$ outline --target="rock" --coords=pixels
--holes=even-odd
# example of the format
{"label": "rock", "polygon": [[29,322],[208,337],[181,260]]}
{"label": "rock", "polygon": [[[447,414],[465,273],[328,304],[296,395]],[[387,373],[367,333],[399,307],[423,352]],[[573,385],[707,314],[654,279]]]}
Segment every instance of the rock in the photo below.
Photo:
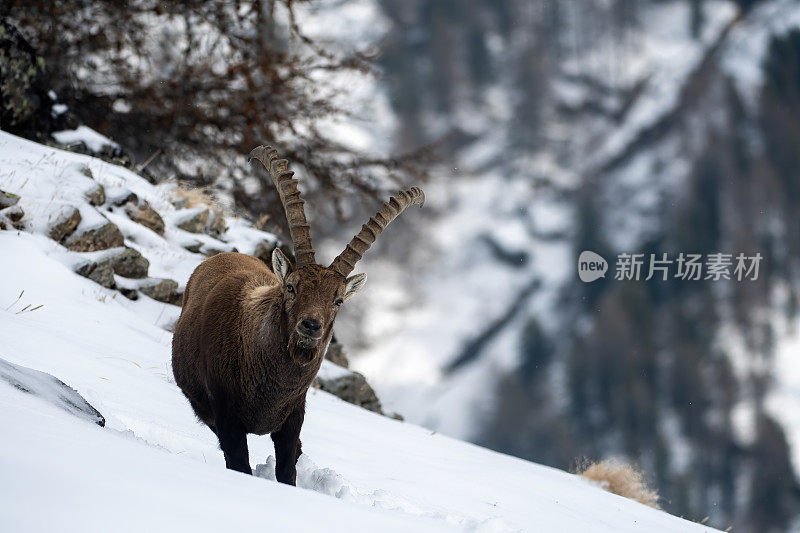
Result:
{"label": "rock", "polygon": [[111,222],[107,222],[106,224],[100,227],[89,230],[71,239],[67,244],[67,248],[73,251],[85,252],[109,249],[110,248],[119,247],[124,245],[124,238],[118,227]]}
{"label": "rock", "polygon": [[363,375],[357,372],[349,372],[336,378],[328,379],[318,376],[316,379],[320,389],[330,393],[349,403],[356,405],[379,414],[384,414],[381,404],[374,391],[368,383]]}
{"label": "rock", "polygon": [[151,283],[143,284],[139,290],[144,294],[158,301],[166,303],[174,303],[180,298],[182,298],[182,294],[178,292],[178,284],[175,280],[167,279],[153,278]]}
{"label": "rock", "polygon": [[16,28],[4,20],[0,20],[0,123],[5,131],[30,137],[38,133],[47,133],[50,129],[52,101],[47,94],[45,65],[44,60],[26,40]]}
{"label": "rock", "polygon": [[271,268],[271,256],[276,246],[276,243],[271,243],[266,240],[262,240],[257,244],[252,255],[266,264]]}
{"label": "rock", "polygon": [[6,230],[7,228],[5,221],[4,222],[1,218],[0,221],[0,230]]}
{"label": "rock", "polygon": [[105,426],[105,418],[76,391],[57,378],[49,374],[11,363],[0,358],[0,381],[5,382],[21,392],[36,396],[62,410],[103,427]]}
{"label": "rock", "polygon": [[238,252],[237,247],[225,247],[221,248],[210,245],[206,245],[201,248],[201,252],[205,255],[209,257],[222,253],[229,252]]}
{"label": "rock", "polygon": [[5,209],[0,213],[1,214],[6,217],[11,225],[16,229],[20,230],[24,229],[24,223],[22,220],[24,216],[24,212],[22,208],[18,205],[13,206]]}
{"label": "rock", "polygon": [[76,208],[70,208],[69,212],[59,218],[56,223],[52,225],[49,231],[50,238],[57,242],[62,242],[73,233],[80,223],[81,219],[80,211]]}
{"label": "rock", "polygon": [[192,242],[183,244],[183,248],[191,252],[196,253],[200,253],[203,243],[199,241],[194,241]]}
{"label": "rock", "polygon": [[120,207],[129,203],[138,204],[139,200],[137,195],[131,191],[126,189],[119,189],[108,195],[111,203],[115,206]]}
{"label": "rock", "polygon": [[138,292],[136,289],[126,288],[121,288],[120,287],[119,292],[128,299],[134,301],[138,300]]}
{"label": "rock", "polygon": [[185,231],[192,233],[200,233],[204,230],[209,219],[210,213],[209,209],[203,209],[185,219],[178,223],[177,227]]}
{"label": "rock", "polygon": [[329,345],[325,357],[327,359],[335,364],[344,368],[349,368],[349,362],[347,358],[342,344],[338,342],[334,335]]}
{"label": "rock", "polygon": [[219,239],[227,230],[225,219],[221,211],[214,211],[213,216],[210,221],[206,226],[206,233],[215,238]]}
{"label": "rock", "polygon": [[156,233],[163,236],[165,229],[165,224],[162,218],[150,205],[147,201],[141,201],[138,205],[131,202],[125,204],[125,210],[129,218],[133,221],[147,227]]}
{"label": "rock", "polygon": [[76,273],[93,281],[107,288],[115,288],[116,284],[114,278],[114,271],[110,261],[104,261],[102,262],[88,262],[81,265],[75,270]]}
{"label": "rock", "polygon": [[94,206],[99,206],[105,203],[106,199],[105,190],[103,184],[97,184],[94,188],[90,189],[85,195],[90,204]]}
{"label": "rock", "polygon": [[21,197],[17,195],[0,190],[0,209],[4,209],[16,205]]}
{"label": "rock", "polygon": [[139,279],[147,277],[149,266],[149,261],[136,250],[131,248],[125,248],[121,253],[113,255],[108,259],[112,265],[113,271],[120,276]]}

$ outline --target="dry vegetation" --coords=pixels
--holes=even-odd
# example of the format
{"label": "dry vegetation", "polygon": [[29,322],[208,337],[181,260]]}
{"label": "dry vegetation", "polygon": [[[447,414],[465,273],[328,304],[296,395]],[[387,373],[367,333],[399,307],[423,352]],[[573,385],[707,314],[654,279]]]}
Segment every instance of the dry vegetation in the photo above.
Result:
{"label": "dry vegetation", "polygon": [[648,487],[644,474],[638,467],[627,463],[607,459],[599,462],[591,462],[587,461],[578,466],[577,473],[581,476],[593,482],[607,491],[639,502],[654,508],[660,509],[658,502],[660,498],[657,491]]}

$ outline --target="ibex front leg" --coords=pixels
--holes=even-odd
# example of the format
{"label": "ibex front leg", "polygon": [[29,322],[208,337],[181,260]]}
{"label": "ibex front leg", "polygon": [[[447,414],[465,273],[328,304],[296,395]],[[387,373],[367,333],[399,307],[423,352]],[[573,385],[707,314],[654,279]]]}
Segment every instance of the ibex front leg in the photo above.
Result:
{"label": "ibex front leg", "polygon": [[302,452],[301,443],[299,437],[304,419],[305,400],[288,417],[281,428],[270,435],[274,442],[276,457],[276,477],[277,481],[291,485],[296,485],[296,463]]}

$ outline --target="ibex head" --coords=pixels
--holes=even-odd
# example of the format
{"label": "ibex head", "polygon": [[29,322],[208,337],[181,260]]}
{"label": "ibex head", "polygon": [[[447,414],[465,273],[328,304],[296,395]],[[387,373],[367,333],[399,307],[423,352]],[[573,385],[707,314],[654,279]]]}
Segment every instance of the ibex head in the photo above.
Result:
{"label": "ibex head", "polygon": [[256,158],[266,167],[277,189],[285,211],[296,258],[296,264],[293,270],[287,257],[277,248],[272,252],[272,269],[283,285],[287,323],[292,329],[289,340],[289,351],[301,359],[313,358],[320,343],[329,339],[335,318],[341,305],[364,287],[366,280],[366,274],[350,275],[356,264],[390,222],[411,205],[424,203],[424,194],[420,188],[412,187],[389,199],[382,207],[362,228],[339,255],[326,267],[317,264],[297,180],[293,176],[285,159],[279,159],[276,150],[270,147],[260,146],[250,153],[250,159]]}

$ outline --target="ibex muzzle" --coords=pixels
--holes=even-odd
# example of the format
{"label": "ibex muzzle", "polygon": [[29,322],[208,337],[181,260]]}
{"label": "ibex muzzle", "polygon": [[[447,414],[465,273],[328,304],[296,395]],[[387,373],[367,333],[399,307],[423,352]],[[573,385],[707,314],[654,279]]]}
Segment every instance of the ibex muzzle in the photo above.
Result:
{"label": "ibex muzzle", "polygon": [[295,464],[301,452],[300,432],[304,416],[306,393],[320,366],[332,334],[334,322],[340,306],[364,287],[366,274],[350,275],[355,265],[388,224],[409,206],[424,203],[424,193],[415,186],[391,198],[362,228],[328,267],[317,264],[297,180],[273,148],[261,146],[251,152],[250,157],[259,161],[266,167],[278,191],[285,210],[296,259],[295,267],[277,247],[272,255],[272,270],[255,258],[243,254],[222,253],[205,260],[193,273],[186,287],[182,312],[176,325],[173,340],[173,371],[176,382],[188,399],[196,415],[217,435],[228,468],[251,474],[246,433],[271,434],[276,450],[276,478],[281,482],[295,484]]}

